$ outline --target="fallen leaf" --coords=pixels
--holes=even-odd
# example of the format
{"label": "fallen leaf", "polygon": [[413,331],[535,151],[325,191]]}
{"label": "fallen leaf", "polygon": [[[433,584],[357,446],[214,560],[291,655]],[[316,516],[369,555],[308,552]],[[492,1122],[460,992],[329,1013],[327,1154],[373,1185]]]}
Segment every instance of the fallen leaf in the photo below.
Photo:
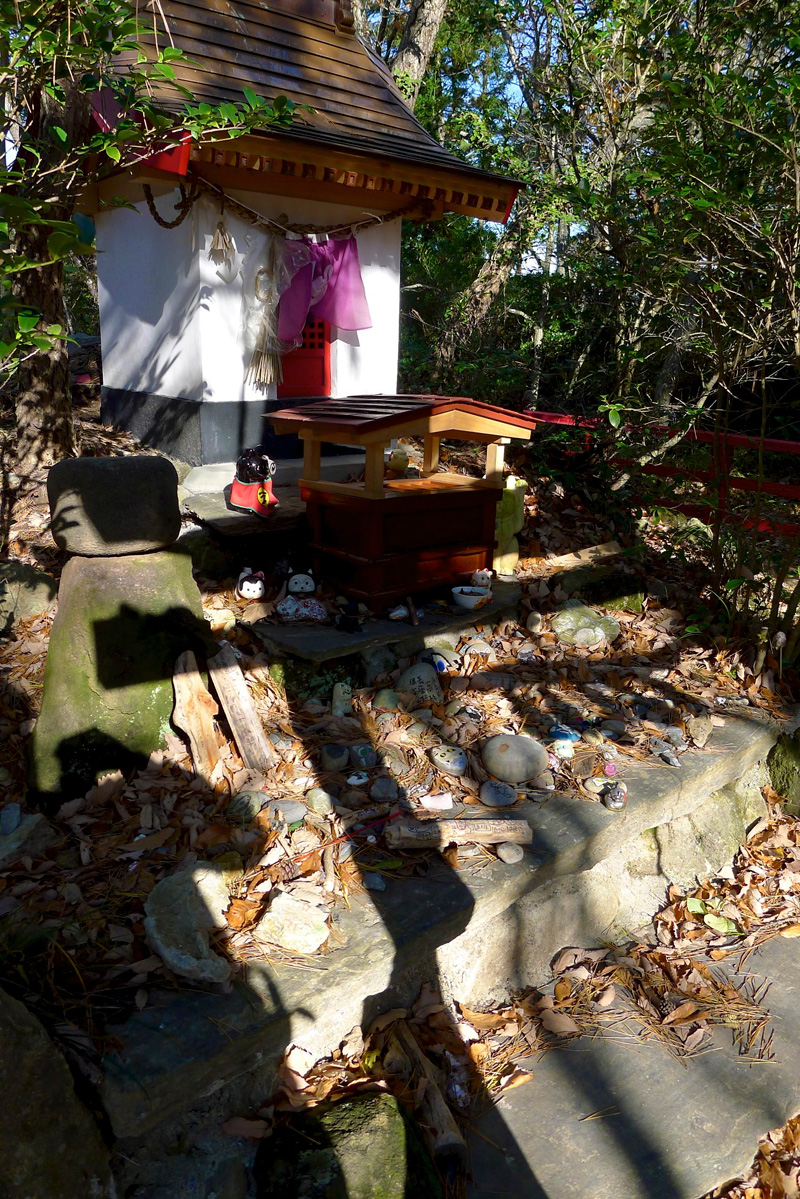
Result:
{"label": "fallen leaf", "polygon": [[599,1007],[604,1008],[608,1007],[614,1002],[617,993],[614,985],[609,985],[602,990],[599,995],[595,997],[594,1001]]}
{"label": "fallen leaf", "polygon": [[475,1012],[459,1004],[462,1017],[475,1028],[482,1031],[493,1030],[503,1027],[508,1021],[508,1012],[493,1012],[485,1013]]}
{"label": "fallen leaf", "polygon": [[699,1009],[697,1004],[690,1000],[687,1000],[682,1003],[666,1016],[662,1022],[663,1025],[672,1025],[682,1023],[695,1016]]}
{"label": "fallen leaf", "polygon": [[780,936],[790,939],[800,937],[800,924],[794,924],[780,930]]}
{"label": "fallen leaf", "polygon": [[580,1028],[566,1013],[547,1010],[543,1010],[541,1017],[541,1021],[544,1028],[555,1035],[562,1036],[572,1035],[580,1033]]}
{"label": "fallen leaf", "polygon": [[269,1127],[267,1121],[260,1119],[249,1119],[242,1117],[233,1117],[220,1126],[222,1131],[228,1135],[236,1137],[242,1137],[252,1139],[260,1139],[264,1138]]}
{"label": "fallen leaf", "polygon": [[370,1026],[369,1033],[371,1034],[382,1031],[390,1025],[401,1019],[405,1019],[408,1015],[407,1009],[399,1009],[393,1009],[376,1018]]}

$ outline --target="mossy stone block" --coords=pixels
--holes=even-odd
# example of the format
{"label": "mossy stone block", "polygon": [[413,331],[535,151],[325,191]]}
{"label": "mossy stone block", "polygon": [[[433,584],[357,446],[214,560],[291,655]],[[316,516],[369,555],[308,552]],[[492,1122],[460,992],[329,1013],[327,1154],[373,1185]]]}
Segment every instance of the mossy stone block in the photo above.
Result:
{"label": "mossy stone block", "polygon": [[173,707],[172,677],[176,658],[187,649],[203,656],[211,641],[188,556],[170,551],[111,558],[73,558],[64,569],[59,594],[59,609],[52,628],[44,680],[41,712],[31,739],[30,785],[35,798],[45,805],[87,792],[99,771],[119,769],[126,771],[145,764],[150,753],[162,745]]}
{"label": "mossy stone block", "polygon": [[800,817],[800,730],[792,736],[782,736],[773,749],[767,761],[772,786],[785,801],[785,810],[791,815]]}
{"label": "mossy stone block", "polygon": [[254,1169],[259,1199],[347,1199],[441,1199],[441,1187],[417,1131],[392,1095],[372,1094],[321,1106],[293,1118],[290,1124],[279,1127],[258,1151]]}

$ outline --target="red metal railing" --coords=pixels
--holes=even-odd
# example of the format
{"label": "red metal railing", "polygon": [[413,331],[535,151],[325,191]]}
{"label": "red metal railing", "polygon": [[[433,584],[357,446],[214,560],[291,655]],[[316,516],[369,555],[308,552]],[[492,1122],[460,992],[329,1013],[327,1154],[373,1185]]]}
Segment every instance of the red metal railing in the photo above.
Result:
{"label": "red metal railing", "polygon": [[[734,521],[743,527],[790,537],[800,532],[800,523],[773,521],[766,517],[749,517],[728,511],[729,491],[753,492],[786,500],[800,500],[800,485],[731,476],[735,449],[763,449],[763,453],[800,455],[800,443],[769,438],[762,441],[757,437],[730,433],[716,434],[710,431],[692,429],[685,434],[684,441],[712,445],[713,462],[710,470],[699,470],[664,464],[639,465],[633,460],[618,456],[612,459],[613,465],[636,473],[671,479],[681,478],[715,485],[718,495],[718,506],[671,500],[664,506],[691,516],[706,517],[712,512],[718,518]],[[580,418],[564,414],[530,411],[531,415],[538,423],[584,429],[586,450],[590,447],[593,431],[607,427],[603,418]],[[663,427],[660,431],[668,435],[673,431]]]}

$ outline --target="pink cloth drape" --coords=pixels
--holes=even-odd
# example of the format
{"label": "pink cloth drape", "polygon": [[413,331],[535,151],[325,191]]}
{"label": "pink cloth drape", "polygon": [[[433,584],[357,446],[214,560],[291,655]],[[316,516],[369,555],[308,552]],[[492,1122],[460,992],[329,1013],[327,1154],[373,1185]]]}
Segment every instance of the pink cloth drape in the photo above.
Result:
{"label": "pink cloth drape", "polygon": [[362,281],[356,238],[352,237],[342,240],[329,239],[320,245],[304,238],[301,242],[286,241],[286,264],[292,274],[291,282],[281,296],[278,308],[277,338],[290,344],[300,344],[304,328],[310,314],[339,329],[352,330],[371,328],[372,322]]}

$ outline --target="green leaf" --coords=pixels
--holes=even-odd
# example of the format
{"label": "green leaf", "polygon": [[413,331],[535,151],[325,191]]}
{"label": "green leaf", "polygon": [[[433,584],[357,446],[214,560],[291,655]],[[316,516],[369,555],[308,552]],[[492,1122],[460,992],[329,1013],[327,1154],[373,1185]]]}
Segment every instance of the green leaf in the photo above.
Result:
{"label": "green leaf", "polygon": [[704,902],[696,898],[693,897],[686,900],[686,907],[689,912],[697,914],[704,914],[706,911],[706,906]]}
{"label": "green leaf", "polygon": [[66,132],[63,128],[56,126],[55,125],[52,129],[53,136],[65,146],[69,138]]}
{"label": "green leaf", "polygon": [[731,920],[725,917],[711,913],[705,915],[704,922],[707,926],[720,933],[741,935],[741,929]]}
{"label": "green leaf", "polygon": [[256,93],[250,87],[243,87],[243,94],[248,106],[255,111],[261,107],[262,103]]}
{"label": "green leaf", "polygon": [[111,144],[105,148],[106,155],[115,162],[119,162],[121,157],[121,150],[117,145]]}
{"label": "green leaf", "polygon": [[402,860],[398,858],[389,858],[376,863],[373,868],[377,870],[391,870],[401,868],[404,864]]}
{"label": "green leaf", "polygon": [[613,428],[618,428],[621,423],[621,414],[619,410],[613,408],[608,411],[608,416],[609,422]]}
{"label": "green leaf", "polygon": [[40,317],[39,313],[23,312],[19,312],[17,319],[18,327],[21,333],[26,333],[32,331],[38,324]]}
{"label": "green leaf", "polygon": [[32,336],[30,339],[31,343],[39,350],[45,352],[52,349],[53,343],[51,339],[43,335],[38,334]]}

